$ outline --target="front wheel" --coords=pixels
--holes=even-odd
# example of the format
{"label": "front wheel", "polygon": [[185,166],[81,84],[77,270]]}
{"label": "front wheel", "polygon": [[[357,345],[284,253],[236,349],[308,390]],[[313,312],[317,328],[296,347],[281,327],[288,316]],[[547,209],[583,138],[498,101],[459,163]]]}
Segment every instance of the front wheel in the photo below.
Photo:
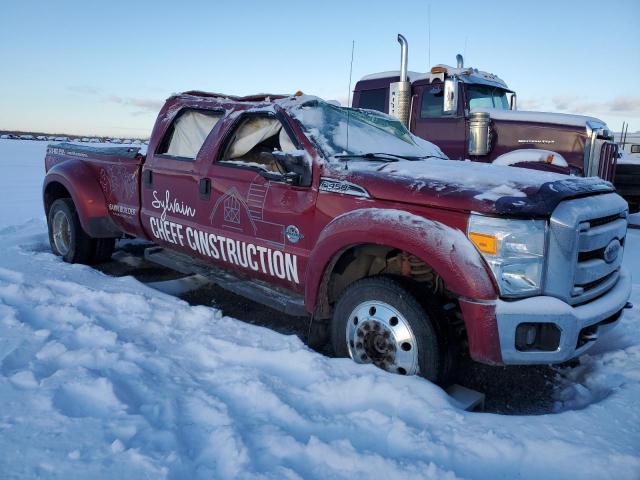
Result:
{"label": "front wheel", "polygon": [[429,315],[416,299],[397,281],[384,277],[370,277],[358,281],[347,288],[337,303],[332,321],[331,338],[334,351],[338,356],[350,357],[358,363],[371,363],[389,372],[406,375],[420,375],[435,383],[441,381],[444,373],[443,357],[439,340]]}

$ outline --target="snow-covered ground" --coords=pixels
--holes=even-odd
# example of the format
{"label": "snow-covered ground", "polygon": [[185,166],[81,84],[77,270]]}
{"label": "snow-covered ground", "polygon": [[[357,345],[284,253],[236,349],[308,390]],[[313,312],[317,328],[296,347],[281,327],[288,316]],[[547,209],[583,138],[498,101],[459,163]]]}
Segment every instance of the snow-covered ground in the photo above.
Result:
{"label": "snow-covered ground", "polygon": [[[475,478],[498,479],[555,478],[640,479],[640,283],[635,283],[632,300],[637,306],[625,313],[620,325],[574,367],[562,370],[556,413],[538,416],[506,416],[462,411],[442,390],[420,378],[395,376],[345,359],[330,359],[308,349],[300,340],[227,317],[214,308],[196,307],[144,285],[130,277],[113,278],[86,266],[64,264],[49,251],[40,197],[45,143],[0,140],[0,478],[126,479],[159,478]],[[625,262],[640,282],[640,230],[629,231]]]}

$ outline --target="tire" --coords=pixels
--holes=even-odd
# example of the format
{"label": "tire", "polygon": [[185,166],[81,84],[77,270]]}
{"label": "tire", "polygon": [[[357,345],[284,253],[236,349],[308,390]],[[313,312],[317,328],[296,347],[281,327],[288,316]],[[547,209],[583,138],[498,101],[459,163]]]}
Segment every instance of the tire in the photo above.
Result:
{"label": "tire", "polygon": [[110,260],[114,250],[115,246],[115,239],[111,238],[104,238],[100,239],[97,239],[94,241],[95,245],[92,263],[98,264],[106,262]]}
{"label": "tire", "polygon": [[390,372],[402,374],[418,374],[435,383],[442,383],[450,365],[446,365],[445,344],[439,337],[434,322],[427,311],[399,281],[386,277],[369,277],[353,283],[344,292],[336,304],[331,327],[331,342],[335,355],[342,357],[350,357],[358,363],[371,363]]}
{"label": "tire", "polygon": [[94,240],[85,233],[80,223],[74,203],[70,198],[62,198],[53,202],[48,215],[48,223],[49,239],[52,252],[57,255],[62,257],[65,262],[88,264],[92,262],[95,249],[95,245]]}

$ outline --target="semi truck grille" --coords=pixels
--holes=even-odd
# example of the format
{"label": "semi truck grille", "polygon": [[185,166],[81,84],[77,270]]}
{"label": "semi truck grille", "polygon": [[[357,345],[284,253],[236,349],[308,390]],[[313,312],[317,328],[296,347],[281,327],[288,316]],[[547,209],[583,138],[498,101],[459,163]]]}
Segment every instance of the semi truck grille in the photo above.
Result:
{"label": "semi truck grille", "polygon": [[586,127],[587,138],[585,143],[584,162],[584,176],[597,176],[605,180],[612,182],[615,175],[618,153],[618,147],[614,140],[613,136],[604,124],[594,121],[588,121]]}
{"label": "semi truck grille", "polygon": [[598,176],[603,179],[610,181],[613,181],[615,175],[618,153],[618,145],[612,142],[604,142],[601,146],[598,163]]}
{"label": "semi truck grille", "polygon": [[623,254],[627,224],[627,206],[623,199],[615,194],[606,194],[561,202],[551,217],[548,261],[545,285],[545,294],[558,297],[572,305],[582,304],[601,296],[614,286],[618,280]]}

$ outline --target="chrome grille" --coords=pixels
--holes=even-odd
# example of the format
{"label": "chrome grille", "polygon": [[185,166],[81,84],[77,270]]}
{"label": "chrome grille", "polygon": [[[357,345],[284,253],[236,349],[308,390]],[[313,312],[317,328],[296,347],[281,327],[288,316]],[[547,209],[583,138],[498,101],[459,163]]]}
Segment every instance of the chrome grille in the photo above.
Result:
{"label": "chrome grille", "polygon": [[598,176],[603,179],[610,181],[613,181],[617,162],[618,152],[618,147],[616,143],[606,141],[602,144],[600,150],[598,161]]}
{"label": "chrome grille", "polygon": [[618,147],[614,140],[613,136],[606,126],[598,121],[594,120],[586,122],[586,137],[584,156],[584,176],[598,176],[603,179],[609,181],[613,181],[617,162],[618,151]]}
{"label": "chrome grille", "polygon": [[[627,224],[627,204],[619,195],[613,193],[563,201],[554,211],[550,220],[547,268],[545,280],[545,294],[557,297],[573,305],[581,304],[594,299],[605,293],[617,282],[622,261]],[[622,247],[614,260],[607,262],[604,257],[606,248],[614,239],[618,240]]]}

